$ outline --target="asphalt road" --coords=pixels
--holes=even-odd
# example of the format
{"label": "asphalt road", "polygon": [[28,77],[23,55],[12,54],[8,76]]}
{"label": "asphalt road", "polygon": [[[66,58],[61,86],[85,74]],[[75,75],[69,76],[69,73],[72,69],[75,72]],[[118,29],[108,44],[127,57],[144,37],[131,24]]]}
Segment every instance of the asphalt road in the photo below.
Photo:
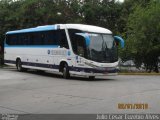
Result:
{"label": "asphalt road", "polygon": [[[27,113],[97,113],[156,113],[160,113],[160,76],[135,76],[129,75],[125,76],[123,75],[103,77],[92,81],[84,78],[72,78],[68,80],[64,79],[60,76],[49,73],[38,73],[35,71],[21,72],[17,72],[15,68],[6,68],[4,69],[0,68],[0,113],[12,113],[16,114]],[[139,104],[147,104],[149,108],[145,109],[118,109],[118,104],[133,104],[131,105]]]}

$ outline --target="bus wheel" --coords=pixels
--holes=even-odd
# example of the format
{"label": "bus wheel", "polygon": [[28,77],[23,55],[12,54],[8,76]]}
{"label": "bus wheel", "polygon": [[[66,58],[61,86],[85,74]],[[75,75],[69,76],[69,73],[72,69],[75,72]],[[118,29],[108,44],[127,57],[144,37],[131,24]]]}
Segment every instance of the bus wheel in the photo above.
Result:
{"label": "bus wheel", "polygon": [[22,72],[23,71],[22,64],[20,59],[18,59],[16,63],[17,70],[20,72]]}
{"label": "bus wheel", "polygon": [[63,71],[63,78],[68,79],[70,77],[68,65],[66,64],[64,64]]}
{"label": "bus wheel", "polygon": [[91,80],[94,80],[95,78],[95,76],[89,76],[90,81]]}

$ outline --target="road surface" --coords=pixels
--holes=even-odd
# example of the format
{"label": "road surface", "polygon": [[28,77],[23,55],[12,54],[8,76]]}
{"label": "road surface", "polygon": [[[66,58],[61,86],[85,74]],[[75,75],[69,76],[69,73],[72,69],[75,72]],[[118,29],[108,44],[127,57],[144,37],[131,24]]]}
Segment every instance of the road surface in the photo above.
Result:
{"label": "road surface", "polygon": [[[36,114],[45,113],[59,113],[63,114],[74,113],[96,113],[94,114],[101,113],[160,113],[160,76],[146,76],[126,75],[111,76],[98,78],[95,80],[89,80],[86,78],[72,78],[68,80],[64,79],[60,76],[49,73],[38,73],[35,71],[22,72],[18,72],[15,68],[0,68],[0,113],[4,113],[25,114],[32,113]],[[147,108],[138,108],[133,105],[138,105],[136,104],[147,105]],[[123,104],[124,106],[122,108],[118,108],[118,106]],[[132,105],[132,109],[131,106],[127,108],[125,105]]]}

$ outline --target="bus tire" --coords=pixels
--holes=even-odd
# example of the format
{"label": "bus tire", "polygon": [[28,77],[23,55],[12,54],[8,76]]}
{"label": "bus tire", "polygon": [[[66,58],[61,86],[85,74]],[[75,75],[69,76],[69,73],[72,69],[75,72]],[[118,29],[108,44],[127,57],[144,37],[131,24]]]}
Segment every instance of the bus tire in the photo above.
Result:
{"label": "bus tire", "polygon": [[95,78],[95,76],[89,76],[90,81],[91,80],[94,80]]}
{"label": "bus tire", "polygon": [[63,78],[68,79],[70,78],[69,69],[67,64],[65,63],[63,67]]}
{"label": "bus tire", "polygon": [[20,59],[17,59],[16,64],[17,69],[20,73],[21,72],[24,70],[22,66],[22,63]]}

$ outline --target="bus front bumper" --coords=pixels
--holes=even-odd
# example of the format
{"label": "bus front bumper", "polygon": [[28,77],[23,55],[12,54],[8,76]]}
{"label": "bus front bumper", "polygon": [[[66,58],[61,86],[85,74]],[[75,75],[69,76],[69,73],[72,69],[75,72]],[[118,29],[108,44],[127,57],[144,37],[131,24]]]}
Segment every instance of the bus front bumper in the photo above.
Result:
{"label": "bus front bumper", "polygon": [[107,76],[114,75],[112,76],[117,75],[118,69],[118,67],[103,68],[83,68],[73,67],[75,68],[70,68],[70,73],[71,75],[84,76]]}

